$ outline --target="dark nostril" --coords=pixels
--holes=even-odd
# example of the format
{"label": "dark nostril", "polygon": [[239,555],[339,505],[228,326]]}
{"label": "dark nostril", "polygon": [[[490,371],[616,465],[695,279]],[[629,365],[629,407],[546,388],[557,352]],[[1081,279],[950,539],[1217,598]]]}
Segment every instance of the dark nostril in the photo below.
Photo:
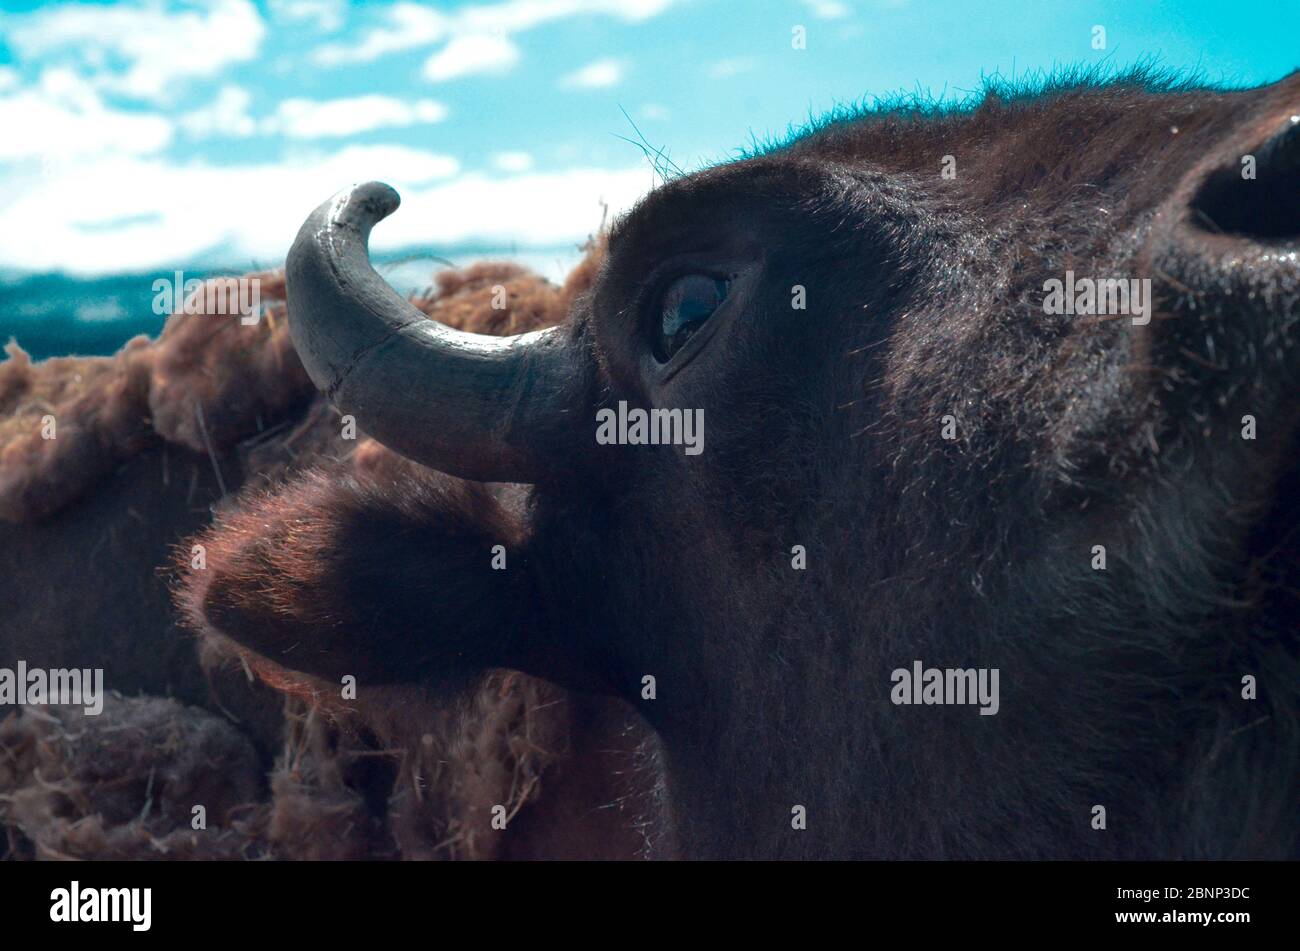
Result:
{"label": "dark nostril", "polygon": [[1300,237],[1300,119],[1292,117],[1284,129],[1249,156],[1243,154],[1241,163],[1226,167],[1210,175],[1192,200],[1193,224],[1207,231],[1245,236],[1264,241],[1280,241]]}

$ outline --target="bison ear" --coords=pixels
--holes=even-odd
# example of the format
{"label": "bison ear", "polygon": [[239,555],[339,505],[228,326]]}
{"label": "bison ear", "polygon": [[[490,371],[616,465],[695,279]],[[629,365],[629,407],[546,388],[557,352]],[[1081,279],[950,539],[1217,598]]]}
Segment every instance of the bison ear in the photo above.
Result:
{"label": "bison ear", "polygon": [[490,668],[511,668],[576,687],[589,687],[589,678],[554,634],[568,626],[552,624],[538,601],[525,524],[484,485],[405,465],[397,476],[356,478],[316,471],[277,491],[251,497],[197,540],[204,557],[195,565],[186,551],[186,580],[179,592],[180,607],[197,631],[223,636],[278,666],[333,681],[352,674],[359,684],[461,683]]}
{"label": "bison ear", "polygon": [[1152,275],[1157,307],[1144,323],[1135,317],[1135,363],[1158,387],[1174,418],[1187,421],[1204,435],[1217,428],[1227,437],[1240,428],[1244,417],[1271,418],[1273,435],[1283,432],[1293,411],[1295,386],[1300,385],[1300,323],[1296,319],[1296,293],[1300,281],[1300,125],[1295,106],[1300,74],[1274,86],[1264,105],[1226,133],[1182,179],[1157,214],[1148,242],[1147,272]]}

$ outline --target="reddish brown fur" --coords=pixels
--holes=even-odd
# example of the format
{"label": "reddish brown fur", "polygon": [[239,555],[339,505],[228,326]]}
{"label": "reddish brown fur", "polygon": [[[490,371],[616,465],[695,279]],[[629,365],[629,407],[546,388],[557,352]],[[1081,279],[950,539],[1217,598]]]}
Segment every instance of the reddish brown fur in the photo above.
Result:
{"label": "reddish brown fur", "polygon": [[[14,343],[0,369],[0,517],[22,523],[0,550],[6,589],[21,597],[24,611],[0,623],[0,651],[49,665],[85,662],[112,667],[110,688],[162,690],[164,681],[187,702],[231,712],[264,751],[280,742],[273,698],[245,681],[252,672],[289,696],[283,752],[271,777],[269,799],[251,804],[239,841],[224,839],[225,856],[462,858],[633,855],[641,844],[618,809],[601,808],[624,795],[612,782],[617,749],[636,746],[619,719],[570,701],[564,691],[518,673],[490,678],[463,711],[438,709],[410,691],[363,692],[367,707],[342,702],[334,685],[295,676],[213,634],[199,641],[209,688],[201,690],[197,670],[173,670],[177,647],[194,666],[193,646],[175,632],[162,604],[162,580],[137,578],[135,562],[147,568],[154,546],[181,541],[215,495],[214,464],[232,493],[244,484],[255,498],[301,468],[324,462],[338,479],[349,472],[363,480],[409,480],[423,471],[371,440],[340,441],[337,414],[312,392],[288,339],[279,273],[259,274],[265,314],[255,327],[213,314],[172,317],[156,342],[139,337],[113,358],[59,358],[34,365]],[[414,301],[423,310],[469,331],[517,333],[556,323],[591,282],[598,247],[560,288],[512,265],[487,263],[438,275],[433,295]],[[61,842],[83,857],[164,856],[133,831],[101,822],[71,847],[61,832],[24,818],[30,834],[9,822],[10,834],[31,842]],[[148,585],[140,598],[97,584],[86,552],[107,556],[123,585]],[[131,643],[108,659],[98,656],[118,640],[95,627],[94,617],[124,620]],[[513,812],[508,833],[491,829],[489,806],[501,802]],[[112,531],[102,506],[130,514],[106,549],[98,536]],[[39,644],[26,636],[28,607],[45,621]],[[40,439],[40,417],[48,412],[57,418],[58,439]],[[222,564],[237,534],[208,552],[209,564]],[[173,857],[213,857],[210,847],[165,852]],[[447,490],[486,505],[483,494],[462,484]],[[507,307],[491,309],[492,286],[506,287]],[[47,591],[78,611],[61,611],[36,596]],[[82,577],[70,604],[64,568]],[[188,500],[196,515],[181,521],[176,513]],[[188,542],[177,552],[186,568],[191,558]]]}

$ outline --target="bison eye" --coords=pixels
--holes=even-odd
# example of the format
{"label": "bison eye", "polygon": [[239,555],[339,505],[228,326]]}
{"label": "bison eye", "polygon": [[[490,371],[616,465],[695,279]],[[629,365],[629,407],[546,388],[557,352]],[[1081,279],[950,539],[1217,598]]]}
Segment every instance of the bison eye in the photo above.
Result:
{"label": "bison eye", "polygon": [[679,277],[668,285],[660,296],[654,338],[654,354],[659,363],[666,363],[707,320],[727,297],[730,282],[713,276],[697,273]]}

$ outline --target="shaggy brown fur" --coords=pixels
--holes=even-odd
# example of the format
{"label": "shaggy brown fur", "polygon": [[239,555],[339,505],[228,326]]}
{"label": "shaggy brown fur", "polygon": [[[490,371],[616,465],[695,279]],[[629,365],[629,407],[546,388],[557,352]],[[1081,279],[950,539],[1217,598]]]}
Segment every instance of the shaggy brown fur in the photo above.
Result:
{"label": "shaggy brown fur", "polygon": [[[325,465],[335,478],[410,479],[420,470],[371,440],[342,441],[338,414],[313,393],[287,338],[279,273],[260,274],[264,316],[254,327],[214,315],[173,316],[156,342],[137,337],[113,358],[59,358],[34,365],[14,342],[0,370],[0,517],[20,523],[0,540],[0,597],[18,608],[0,621],[0,664],[22,658],[37,666],[105,666],[110,687],[171,693],[208,711],[165,700],[113,698],[85,732],[75,711],[26,711],[0,724],[0,824],[7,832],[9,857],[448,858],[623,856],[635,854],[641,842],[619,808],[600,809],[621,797],[613,779],[636,744],[616,712],[521,674],[494,674],[464,705],[449,711],[411,691],[363,692],[367,706],[341,702],[337,688],[234,653],[223,637],[201,639],[198,658],[166,609],[161,553],[207,520],[209,499],[226,509],[241,489],[252,497],[308,467]],[[480,333],[518,333],[555,323],[589,285],[602,249],[597,245],[561,288],[513,265],[486,263],[440,274],[417,306],[451,324]],[[190,831],[188,808],[147,812],[141,782],[165,772],[172,790],[221,779],[234,792],[229,804],[209,796],[209,831]],[[227,778],[180,757],[177,745],[209,734],[227,737],[247,755]],[[510,818],[507,833],[491,828],[491,806],[500,804]],[[56,417],[57,439],[41,439],[41,417]],[[282,702],[253,681],[254,672],[287,695]],[[506,289],[506,307],[491,307],[498,283]],[[193,554],[187,542],[178,553],[187,567]],[[115,750],[115,735],[134,745]],[[99,563],[114,571],[98,581]]]}
{"label": "shaggy brown fur", "polygon": [[[252,745],[234,727],[207,713],[161,698],[128,699],[109,693],[100,716],[88,717],[77,707],[23,708],[0,721],[0,825],[7,833],[5,850],[8,857],[55,858],[234,858],[243,855],[253,842],[251,804],[257,801],[263,778]],[[194,806],[204,806],[203,829],[193,829]]]}

